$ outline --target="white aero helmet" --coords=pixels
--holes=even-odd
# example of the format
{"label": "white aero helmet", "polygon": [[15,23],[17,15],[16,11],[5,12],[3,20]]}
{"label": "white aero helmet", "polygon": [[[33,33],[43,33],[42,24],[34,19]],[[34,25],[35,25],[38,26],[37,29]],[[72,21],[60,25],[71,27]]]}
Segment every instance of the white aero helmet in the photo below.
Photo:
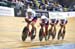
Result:
{"label": "white aero helmet", "polygon": [[28,7],[27,12],[31,12],[33,17],[34,16],[36,15],[35,11],[30,8],[29,9]]}
{"label": "white aero helmet", "polygon": [[44,14],[43,16],[42,14],[41,19],[45,19],[48,20],[48,19]]}
{"label": "white aero helmet", "polygon": [[43,15],[42,14],[41,19],[46,19],[46,17],[47,16]]}
{"label": "white aero helmet", "polygon": [[46,24],[49,20],[45,15],[42,15],[41,18],[42,19],[46,20],[45,21]]}

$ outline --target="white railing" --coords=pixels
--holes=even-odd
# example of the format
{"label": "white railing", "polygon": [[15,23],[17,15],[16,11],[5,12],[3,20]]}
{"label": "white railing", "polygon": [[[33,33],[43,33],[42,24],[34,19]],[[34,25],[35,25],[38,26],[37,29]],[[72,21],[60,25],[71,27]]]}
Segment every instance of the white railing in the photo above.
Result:
{"label": "white railing", "polygon": [[12,8],[0,6],[0,16],[15,16],[14,13],[14,8]]}

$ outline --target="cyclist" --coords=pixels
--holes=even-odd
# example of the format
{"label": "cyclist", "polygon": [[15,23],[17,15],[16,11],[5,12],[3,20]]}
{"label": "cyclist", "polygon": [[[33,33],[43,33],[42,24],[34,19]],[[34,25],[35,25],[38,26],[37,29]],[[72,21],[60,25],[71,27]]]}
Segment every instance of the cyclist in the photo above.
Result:
{"label": "cyclist", "polygon": [[49,39],[51,34],[52,38],[53,39],[54,39],[56,35],[56,26],[58,23],[58,19],[54,16],[55,17],[50,18],[52,17],[49,18],[49,23],[51,27],[49,30],[49,35],[48,39]]}
{"label": "cyclist", "polygon": [[44,27],[45,27],[45,30],[44,35],[48,35],[47,34],[49,23],[49,18],[45,16],[45,15],[44,13],[41,17],[41,24],[40,22],[41,28]]}
{"label": "cyclist", "polygon": [[[33,29],[34,28],[35,28],[34,24],[36,23],[37,19],[35,11],[30,8],[28,8],[26,14],[25,20],[27,23],[27,27],[29,30],[29,26],[31,23]],[[28,35],[31,35],[31,32],[29,31],[30,34]]]}

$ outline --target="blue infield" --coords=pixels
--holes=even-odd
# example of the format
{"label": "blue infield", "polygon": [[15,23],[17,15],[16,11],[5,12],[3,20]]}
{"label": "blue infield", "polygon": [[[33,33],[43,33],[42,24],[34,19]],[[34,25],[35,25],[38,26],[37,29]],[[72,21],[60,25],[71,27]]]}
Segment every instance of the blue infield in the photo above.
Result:
{"label": "blue infield", "polygon": [[75,49],[75,44],[73,43],[67,43],[69,44],[65,43],[67,44],[60,44],[47,46],[43,46],[35,48],[29,48],[32,49]]}

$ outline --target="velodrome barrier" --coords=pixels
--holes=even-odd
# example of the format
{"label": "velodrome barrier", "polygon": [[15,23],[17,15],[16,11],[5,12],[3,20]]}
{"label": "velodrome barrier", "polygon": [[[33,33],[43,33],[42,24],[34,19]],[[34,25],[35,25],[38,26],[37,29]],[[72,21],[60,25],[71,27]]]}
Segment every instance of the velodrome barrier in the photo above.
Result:
{"label": "velodrome barrier", "polygon": [[15,16],[14,13],[14,8],[12,8],[0,6],[0,16]]}
{"label": "velodrome barrier", "polygon": [[[50,17],[50,18],[69,18],[69,17],[75,17],[75,12],[74,11],[73,12],[50,12],[50,11],[45,11],[45,10],[35,10],[36,13],[38,17],[41,17],[42,15],[44,13],[47,17]],[[25,17],[26,16],[25,13],[26,13],[26,9],[19,10],[18,12],[16,12],[16,9],[13,8],[9,8],[9,7],[3,7],[3,6],[0,6],[0,16],[16,16],[16,17]],[[17,14],[20,14],[20,15],[17,15]],[[16,15],[15,14],[16,14]]]}
{"label": "velodrome barrier", "polygon": [[[41,17],[43,15],[41,14],[45,14],[47,17],[54,18],[64,18],[75,17],[75,12],[74,11],[72,12],[53,12],[42,10],[35,10],[37,17]],[[26,16],[25,12],[26,14],[26,9],[24,10],[22,10],[20,14],[22,14],[20,16],[16,15],[14,16],[19,17],[25,17]]]}
{"label": "velodrome barrier", "polygon": [[57,18],[62,19],[66,18],[75,17],[75,12],[49,12],[49,18]]}

